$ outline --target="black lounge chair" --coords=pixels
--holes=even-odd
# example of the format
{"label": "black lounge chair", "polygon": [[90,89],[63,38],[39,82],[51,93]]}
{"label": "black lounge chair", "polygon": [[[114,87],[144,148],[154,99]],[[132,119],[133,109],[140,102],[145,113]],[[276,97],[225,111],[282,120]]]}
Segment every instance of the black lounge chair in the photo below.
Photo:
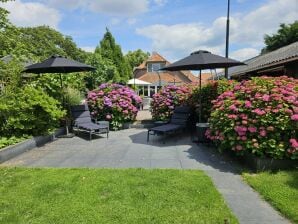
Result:
{"label": "black lounge chair", "polygon": [[96,135],[105,134],[106,134],[108,139],[109,133],[109,122],[107,121],[103,121],[95,122],[95,124],[92,120],[89,109],[87,104],[82,104],[84,105],[76,105],[71,107],[71,113],[74,120],[73,128],[74,132],[81,131],[90,133],[89,134],[90,141],[92,138],[92,134]]}
{"label": "black lounge chair", "polygon": [[182,106],[175,108],[173,115],[171,117],[170,121],[166,124],[148,129],[147,138],[147,143],[149,140],[149,136],[152,135],[163,135],[175,133],[182,130],[186,128],[188,120],[190,116],[190,108],[186,106]]}

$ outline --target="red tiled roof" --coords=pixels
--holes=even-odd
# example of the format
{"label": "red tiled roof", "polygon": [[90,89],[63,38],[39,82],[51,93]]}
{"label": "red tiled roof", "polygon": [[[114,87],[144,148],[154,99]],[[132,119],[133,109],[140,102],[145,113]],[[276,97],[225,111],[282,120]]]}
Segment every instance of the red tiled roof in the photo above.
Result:
{"label": "red tiled roof", "polygon": [[[199,81],[197,77],[193,75],[190,71],[179,71],[175,72],[160,72],[161,76],[161,80],[167,82],[173,82],[174,80],[174,74],[176,74],[175,77],[175,81],[185,83],[196,82],[198,82]],[[136,70],[143,70],[147,69],[147,63],[150,62],[165,62],[167,66],[168,64],[169,66],[170,62],[166,60],[166,59],[156,52],[153,52],[151,56],[145,61],[137,67],[136,67],[134,72],[136,72]],[[148,72],[143,75],[139,77],[139,79],[152,83],[159,81],[159,80],[158,76],[154,76],[152,73]],[[186,80],[180,80],[179,75],[183,75],[186,79]],[[189,82],[185,81],[189,80]]]}
{"label": "red tiled roof", "polygon": [[159,74],[154,72],[148,72],[146,73],[137,79],[141,79],[140,80],[152,83],[158,83],[159,81],[159,75],[161,80],[161,81],[169,83],[170,82],[172,82],[173,84],[174,81],[178,83],[183,83],[185,82],[181,80],[178,75],[173,75],[176,73],[170,72],[160,72]]}
{"label": "red tiled roof", "polygon": [[198,77],[194,76],[193,73],[192,73],[189,71],[179,71],[186,76],[191,82],[198,82],[199,81]]}
{"label": "red tiled roof", "polygon": [[166,59],[156,52],[153,52],[151,56],[145,61],[137,67],[134,69],[145,69],[148,62],[165,62],[167,66],[169,64],[170,64]]}
{"label": "red tiled roof", "polygon": [[147,62],[168,62],[166,59],[156,52],[153,52],[151,56],[147,59]]}

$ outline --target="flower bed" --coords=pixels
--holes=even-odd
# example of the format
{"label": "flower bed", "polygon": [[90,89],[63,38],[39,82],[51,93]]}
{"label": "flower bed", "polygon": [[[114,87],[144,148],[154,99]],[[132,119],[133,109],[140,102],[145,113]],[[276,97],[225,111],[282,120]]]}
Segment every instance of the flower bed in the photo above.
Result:
{"label": "flower bed", "polygon": [[136,106],[142,102],[141,98],[131,89],[125,86],[116,84],[101,84],[98,89],[89,92],[87,100],[92,116],[98,120],[105,120],[109,121],[113,129],[119,129],[125,122],[129,122],[135,120],[138,110]]}
{"label": "flower bed", "polygon": [[168,85],[170,86],[166,86],[158,93],[153,95],[153,98],[151,104],[152,112],[152,116],[154,120],[159,120],[164,121],[168,120],[173,112],[173,111],[176,106],[184,104],[187,100],[191,92],[191,88],[184,86],[178,86]]}
{"label": "flower bed", "polygon": [[226,91],[213,101],[213,111],[209,120],[210,128],[206,133],[207,137],[216,142],[221,149],[230,149],[242,155],[246,152],[252,153],[261,157],[269,157],[277,159],[289,158],[298,159],[298,142],[297,138],[298,120],[298,80],[283,76],[281,77],[256,77],[251,80],[242,82],[237,85],[230,91]]}

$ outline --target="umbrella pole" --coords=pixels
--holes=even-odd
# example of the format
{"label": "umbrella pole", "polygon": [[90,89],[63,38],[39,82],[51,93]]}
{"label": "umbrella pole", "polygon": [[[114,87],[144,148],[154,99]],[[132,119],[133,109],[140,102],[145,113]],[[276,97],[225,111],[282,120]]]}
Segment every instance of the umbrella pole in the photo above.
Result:
{"label": "umbrella pole", "polygon": [[60,80],[60,86],[61,96],[62,102],[62,106],[64,106],[64,100],[63,87],[63,83],[61,74],[59,74]]}
{"label": "umbrella pole", "polygon": [[[61,73],[59,74],[60,76],[60,84],[61,88],[62,100],[62,105],[63,107],[67,106],[65,104],[65,100],[63,90],[63,82]],[[67,136],[69,135],[68,122],[67,117],[65,120],[66,135]]]}
{"label": "umbrella pole", "polygon": [[201,97],[202,99],[201,93],[202,95],[201,90],[201,70],[200,68],[199,77],[199,93],[200,91],[199,98],[199,106],[200,104],[199,113],[199,123],[201,123],[201,119],[202,109],[202,101]]}

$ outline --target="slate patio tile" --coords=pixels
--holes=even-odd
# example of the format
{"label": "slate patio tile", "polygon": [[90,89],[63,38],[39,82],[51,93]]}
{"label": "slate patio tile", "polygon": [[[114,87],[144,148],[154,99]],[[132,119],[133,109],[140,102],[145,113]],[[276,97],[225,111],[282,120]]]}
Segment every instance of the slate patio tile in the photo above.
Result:
{"label": "slate patio tile", "polygon": [[151,159],[151,168],[167,168],[182,169],[181,164],[179,160],[171,159]]}

